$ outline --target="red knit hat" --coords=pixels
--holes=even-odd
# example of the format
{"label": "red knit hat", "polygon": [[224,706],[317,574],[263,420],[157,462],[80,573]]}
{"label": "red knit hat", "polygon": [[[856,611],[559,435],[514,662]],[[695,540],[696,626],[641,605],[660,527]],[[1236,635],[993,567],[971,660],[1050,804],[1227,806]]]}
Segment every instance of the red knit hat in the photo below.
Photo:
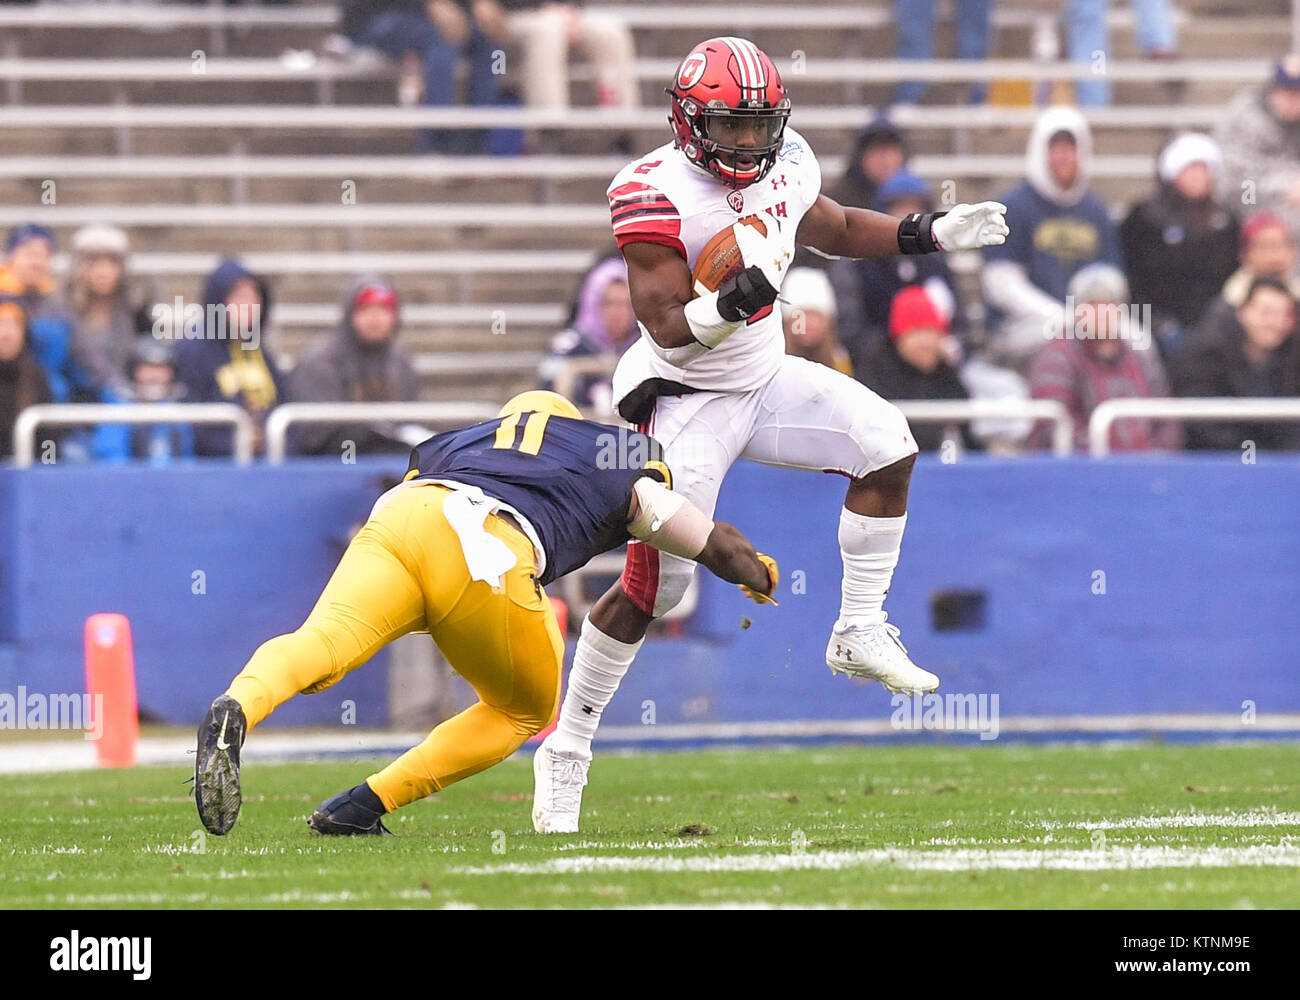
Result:
{"label": "red knit hat", "polygon": [[1289,229],[1285,220],[1275,213],[1267,210],[1261,210],[1249,216],[1242,225],[1239,236],[1240,249],[1245,250],[1263,229],[1280,228],[1289,233]]}
{"label": "red knit hat", "polygon": [[950,326],[948,320],[936,306],[924,288],[918,285],[907,286],[896,294],[891,305],[889,320],[889,335],[896,339],[904,334],[917,329],[932,329],[946,332]]}

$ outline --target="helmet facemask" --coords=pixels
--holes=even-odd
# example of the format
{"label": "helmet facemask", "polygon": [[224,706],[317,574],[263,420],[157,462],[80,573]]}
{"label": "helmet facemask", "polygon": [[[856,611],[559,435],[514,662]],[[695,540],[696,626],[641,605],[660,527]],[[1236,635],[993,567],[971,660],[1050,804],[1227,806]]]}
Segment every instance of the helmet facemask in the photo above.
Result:
{"label": "helmet facemask", "polygon": [[742,186],[758,181],[772,168],[781,149],[785,125],[790,109],[717,109],[705,107],[699,119],[701,145],[714,159],[713,169],[724,180]]}

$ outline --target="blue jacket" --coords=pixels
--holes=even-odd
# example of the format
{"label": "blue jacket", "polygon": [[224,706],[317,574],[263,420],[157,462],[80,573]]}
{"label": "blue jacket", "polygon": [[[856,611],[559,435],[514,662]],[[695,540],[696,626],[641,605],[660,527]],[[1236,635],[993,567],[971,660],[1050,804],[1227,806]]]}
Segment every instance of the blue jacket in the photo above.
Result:
{"label": "blue jacket", "polygon": [[[186,327],[176,350],[178,380],[186,386],[186,402],[233,402],[242,405],[260,423],[268,410],[287,398],[287,382],[259,335],[269,324],[272,302],[271,291],[266,281],[250,272],[234,259],[223,260],[207,279],[203,292],[204,316]],[[242,279],[251,279],[258,285],[262,300],[259,334],[256,344],[233,339],[213,321],[216,310],[222,306],[234,285]],[[240,388],[231,386],[231,370],[234,362],[263,365],[270,378],[269,392],[274,398],[253,399]],[[196,454],[202,456],[227,456],[233,453],[233,433],[229,428],[218,426],[195,426],[194,445]]]}

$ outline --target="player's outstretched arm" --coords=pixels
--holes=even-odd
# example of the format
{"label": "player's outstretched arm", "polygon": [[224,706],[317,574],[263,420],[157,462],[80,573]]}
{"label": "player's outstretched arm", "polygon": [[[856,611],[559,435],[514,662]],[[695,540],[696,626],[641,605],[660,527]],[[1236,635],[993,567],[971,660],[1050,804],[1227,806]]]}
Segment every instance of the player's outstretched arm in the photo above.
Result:
{"label": "player's outstretched arm", "polygon": [[911,215],[901,219],[874,211],[844,207],[822,194],[802,219],[796,235],[797,242],[833,256],[854,258],[895,256],[901,254],[973,249],[1003,243],[1009,231],[1004,218],[1006,207],[998,202],[984,202],[973,205],[960,204],[945,212]]}
{"label": "player's outstretched arm", "polygon": [[770,597],[776,588],[777,574],[775,561],[757,552],[746,536],[730,523],[715,522],[707,543],[697,558],[698,562],[723,580],[740,585],[748,595],[760,603],[776,603],[762,600]]}
{"label": "player's outstretched arm", "polygon": [[630,505],[628,530],[630,535],[665,552],[695,560],[722,579],[744,587],[748,596],[760,601],[774,591],[777,580],[776,563],[770,557],[760,556],[746,537],[735,527],[724,522],[715,522],[686,499],[650,477],[644,477],[635,483]]}

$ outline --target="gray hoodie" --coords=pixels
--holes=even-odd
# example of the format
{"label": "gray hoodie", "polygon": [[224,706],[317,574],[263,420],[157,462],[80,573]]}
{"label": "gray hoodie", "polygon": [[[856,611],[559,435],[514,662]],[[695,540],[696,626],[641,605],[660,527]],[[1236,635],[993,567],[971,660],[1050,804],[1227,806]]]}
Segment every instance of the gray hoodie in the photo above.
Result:
{"label": "gray hoodie", "polygon": [[[365,287],[376,285],[392,286],[390,282],[378,275],[363,275],[349,283],[341,303],[342,314],[337,332],[313,345],[303,356],[290,376],[290,398],[300,402],[375,402],[412,401],[419,398],[418,380],[408,355],[395,344],[400,328],[400,303],[398,325],[388,343],[377,346],[364,345],[357,337],[351,323],[354,300]],[[294,433],[294,451],[301,454],[339,454],[345,441],[353,441],[358,455],[370,452],[405,451],[407,446],[401,443],[394,428],[377,425],[334,425],[314,424],[300,426]]]}

